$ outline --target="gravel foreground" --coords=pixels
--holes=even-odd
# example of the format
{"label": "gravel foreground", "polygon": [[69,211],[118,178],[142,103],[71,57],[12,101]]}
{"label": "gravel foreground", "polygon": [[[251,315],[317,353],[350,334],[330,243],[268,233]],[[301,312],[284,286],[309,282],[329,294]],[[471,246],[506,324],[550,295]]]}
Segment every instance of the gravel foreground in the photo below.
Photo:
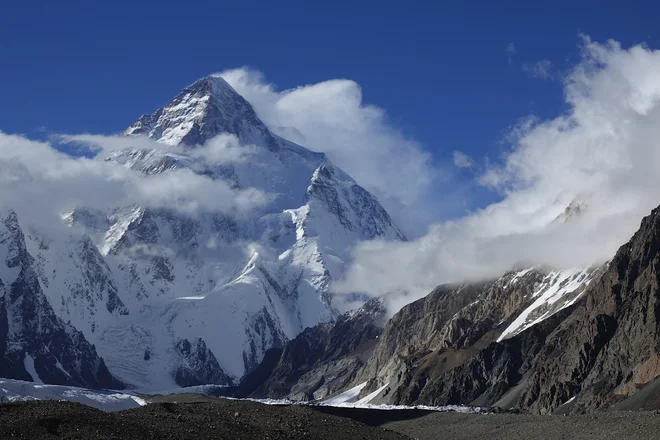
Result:
{"label": "gravel foreground", "polygon": [[551,440],[558,439],[595,439],[660,439],[660,415],[647,412],[610,412],[581,416],[542,416],[495,414],[478,415],[437,413],[419,418],[413,421],[399,421],[383,424],[382,426],[421,440],[442,438],[458,440],[467,439],[502,439],[513,440],[546,439]]}
{"label": "gravel foreground", "polygon": [[372,427],[352,420],[324,414],[303,406],[275,407],[252,402],[217,399],[213,402],[207,401],[182,403],[158,402],[139,408],[113,413],[107,413],[78,403],[58,401],[35,401],[16,403],[0,404],[0,439],[85,439],[198,440],[215,439],[238,440],[267,439],[271,440],[290,439],[327,439],[402,440],[410,437],[378,427]]}
{"label": "gravel foreground", "polygon": [[153,403],[144,407],[113,413],[106,413],[78,403],[58,401],[35,401],[18,403],[0,404],[0,439],[14,438],[33,439],[214,439],[240,440],[245,439],[379,439],[388,440],[417,439],[421,440],[440,439],[550,439],[657,439],[660,434],[660,415],[653,412],[613,412],[582,416],[542,416],[503,414],[472,414],[442,413],[412,410],[388,411],[342,408],[291,406],[269,406],[253,402],[203,398],[184,398],[175,402],[170,398],[156,398]]}

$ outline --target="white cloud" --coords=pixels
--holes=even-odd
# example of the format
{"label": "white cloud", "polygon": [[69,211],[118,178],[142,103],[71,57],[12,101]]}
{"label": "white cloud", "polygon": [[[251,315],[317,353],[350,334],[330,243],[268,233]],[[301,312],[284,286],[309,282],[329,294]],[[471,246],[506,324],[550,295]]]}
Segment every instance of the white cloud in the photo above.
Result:
{"label": "white cloud", "polygon": [[508,56],[508,61],[510,65],[511,61],[512,63],[513,57],[516,53],[516,48],[514,43],[513,42],[509,42],[511,43],[508,43],[505,49],[506,52]]}
{"label": "white cloud", "polygon": [[77,146],[82,149],[97,154],[108,154],[116,151],[127,150],[155,150],[166,151],[172,154],[179,154],[202,159],[210,165],[245,161],[258,150],[252,145],[242,145],[235,135],[224,133],[211,139],[203,145],[198,146],[193,149],[181,147],[165,145],[145,136],[126,136],[116,135],[112,136],[88,134],[66,135],[59,135],[52,137],[56,141]]}
{"label": "white cloud", "polygon": [[454,151],[453,154],[453,161],[454,165],[460,168],[468,168],[472,167],[474,163],[470,156],[462,152],[458,151]]}
{"label": "white cloud", "polygon": [[250,157],[257,153],[257,148],[253,145],[242,145],[239,140],[235,135],[227,134],[222,134],[211,139],[204,145],[191,150],[190,149],[186,152],[193,157],[201,158],[209,165],[215,165],[248,161]]}
{"label": "white cloud", "polygon": [[[46,228],[57,222],[55,218],[76,207],[105,210],[116,207],[136,204],[148,207],[173,209],[188,214],[203,212],[220,212],[237,215],[245,214],[270,202],[270,195],[254,188],[234,189],[225,181],[198,174],[189,169],[183,168],[152,175],[147,175],[116,163],[82,157],[72,157],[58,151],[49,143],[31,141],[21,136],[7,135],[0,132],[0,205],[17,211],[21,217]],[[208,154],[205,160],[217,160],[219,156],[237,157],[236,152],[226,153],[226,149],[238,148],[231,145],[236,139],[217,139],[202,147],[195,154]],[[124,141],[116,137],[84,136],[68,136],[68,141],[91,143],[104,151],[118,148]],[[132,138],[130,146],[150,146],[151,140]]]}
{"label": "white cloud", "polygon": [[[619,247],[627,241],[639,226],[641,219],[660,203],[660,175],[657,171],[660,157],[660,52],[641,46],[624,49],[615,41],[599,44],[584,38],[582,58],[565,79],[565,95],[569,111],[548,121],[527,117],[510,132],[511,149],[499,165],[491,165],[480,178],[481,183],[499,191],[503,197],[501,201],[458,220],[432,226],[426,236],[409,243],[364,242],[355,251],[356,260],[345,282],[334,286],[341,291],[360,291],[376,296],[394,292],[393,309],[424,295],[439,283],[496,277],[517,263],[544,264],[562,267],[599,263],[611,258]],[[555,221],[572,201],[579,201],[587,208],[569,221]]]}
{"label": "white cloud", "polygon": [[163,145],[148,137],[144,136],[130,136],[112,135],[110,136],[85,133],[86,134],[64,134],[51,136],[52,141],[64,143],[72,146],[76,146],[82,150],[88,151],[92,153],[108,153],[121,150],[130,149],[164,149]]}
{"label": "white cloud", "polygon": [[397,211],[424,201],[438,172],[431,162],[430,154],[424,151],[420,144],[407,137],[390,124],[383,109],[363,103],[359,84],[349,80],[332,80],[288,90],[279,91],[265,80],[261,73],[244,68],[226,71],[219,74],[253,105],[260,118],[276,132],[313,150],[326,153],[331,160],[379,198],[390,210]]}
{"label": "white cloud", "polygon": [[552,70],[553,68],[552,64],[550,60],[545,59],[537,62],[531,65],[527,64],[522,64],[522,70],[531,76],[535,78],[544,79],[544,80],[552,78],[553,74]]}

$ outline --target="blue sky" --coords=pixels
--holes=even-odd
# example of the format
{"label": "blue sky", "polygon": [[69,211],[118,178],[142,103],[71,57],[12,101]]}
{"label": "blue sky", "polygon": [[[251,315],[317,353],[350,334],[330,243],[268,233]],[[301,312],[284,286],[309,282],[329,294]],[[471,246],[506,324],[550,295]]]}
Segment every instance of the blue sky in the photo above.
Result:
{"label": "blue sky", "polygon": [[[391,123],[422,144],[436,162],[450,162],[453,150],[463,151],[481,162],[485,156],[496,161],[507,147],[500,141],[509,126],[528,113],[547,118],[559,114],[564,108],[561,74],[579,60],[579,32],[589,35],[598,42],[614,37],[626,46],[646,41],[651,47],[660,46],[656,5],[613,2],[554,2],[541,5],[536,2],[434,2],[430,5],[395,2],[199,2],[147,2],[17,1],[3,4],[0,19],[0,131],[25,134],[33,138],[52,133],[114,133],[122,130],[141,114],[155,110],[196,78],[230,68],[248,66],[263,72],[268,81],[284,89],[336,78],[349,78],[361,85],[365,102],[384,108]],[[468,209],[482,206],[497,197],[473,184],[470,170],[453,177],[469,187]],[[549,79],[533,69],[537,62],[550,61]]]}

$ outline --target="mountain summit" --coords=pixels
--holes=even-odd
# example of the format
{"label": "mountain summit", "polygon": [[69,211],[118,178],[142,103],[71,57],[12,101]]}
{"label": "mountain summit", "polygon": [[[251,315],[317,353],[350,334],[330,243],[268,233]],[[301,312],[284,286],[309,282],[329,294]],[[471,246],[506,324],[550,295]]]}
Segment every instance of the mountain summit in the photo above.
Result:
{"label": "mountain summit", "polygon": [[143,115],[123,133],[127,135],[145,135],[167,145],[180,145],[191,146],[203,144],[210,139],[222,133],[234,134],[245,143],[254,144],[261,144],[276,152],[279,144],[269,130],[257,116],[252,106],[222,78],[217,76],[207,76],[186,88],[164,107],[150,114]]}

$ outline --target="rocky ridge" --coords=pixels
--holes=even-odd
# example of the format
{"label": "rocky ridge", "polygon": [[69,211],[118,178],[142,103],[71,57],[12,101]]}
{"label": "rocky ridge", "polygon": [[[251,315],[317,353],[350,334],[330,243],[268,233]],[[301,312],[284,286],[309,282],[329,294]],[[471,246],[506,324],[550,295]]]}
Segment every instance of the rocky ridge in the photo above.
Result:
{"label": "rocky ridge", "polygon": [[359,370],[370,356],[386,321],[386,309],[380,298],[369,301],[359,309],[340,315],[334,323],[323,323],[306,329],[295,338],[285,344],[283,348],[275,348],[266,353],[264,360],[256,370],[244,377],[238,387],[227,390],[227,394],[238,397],[289,399],[296,401],[310,401],[322,399],[343,389],[352,381]]}
{"label": "rocky ridge", "polygon": [[[3,214],[0,220],[0,376],[32,381],[97,388],[123,388],[124,384],[111,375],[102,358],[98,356],[94,346],[88,342],[83,334],[57,317],[41,288],[35,264],[36,260],[27,250],[25,237],[20,227],[17,215],[11,211]],[[111,301],[103,305],[111,308],[119,305]]]}
{"label": "rocky ridge", "polygon": [[580,413],[611,408],[659,409],[660,405],[660,355],[658,351],[658,304],[660,277],[657,267],[660,260],[660,207],[642,221],[639,230],[617,253],[611,261],[598,268],[578,269],[558,272],[540,268],[512,271],[498,280],[462,285],[442,285],[425,297],[404,307],[387,323],[371,356],[349,384],[340,391],[363,384],[357,400],[377,390],[378,394],[370,403],[445,405],[470,405],[528,410],[537,413]]}

